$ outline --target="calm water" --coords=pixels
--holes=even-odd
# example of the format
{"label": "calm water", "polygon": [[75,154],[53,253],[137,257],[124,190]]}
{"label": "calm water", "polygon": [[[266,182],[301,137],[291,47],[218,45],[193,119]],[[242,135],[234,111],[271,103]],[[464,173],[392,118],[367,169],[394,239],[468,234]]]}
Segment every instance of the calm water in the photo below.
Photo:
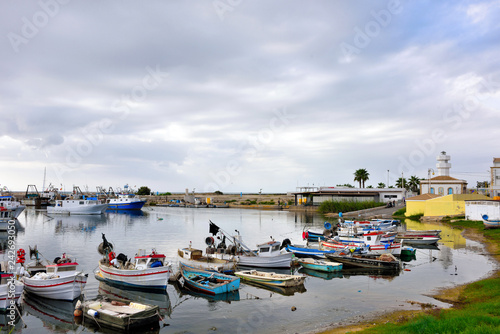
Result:
{"label": "calm water", "polygon": [[[121,290],[99,283],[92,274],[100,257],[97,250],[103,232],[114,245],[116,251],[132,256],[141,248],[150,251],[152,247],[165,254],[177,268],[177,248],[186,247],[192,240],[193,247],[205,249],[204,239],[208,236],[209,219],[232,235],[237,228],[246,244],[253,245],[268,240],[271,236],[277,240],[291,239],[293,243],[302,244],[301,235],[304,227],[321,229],[324,221],[321,217],[281,211],[267,211],[228,209],[195,209],[154,207],[140,214],[108,213],[100,217],[70,216],[48,217],[45,212],[28,209],[18,218],[22,226],[17,235],[17,249],[36,245],[44,258],[51,260],[65,252],[77,258],[82,270],[90,274],[84,293],[87,300],[101,294],[135,300],[159,305],[165,318],[159,333],[291,333],[312,331],[335,323],[345,323],[376,311],[416,308],[407,301],[415,301],[447,306],[427,296],[440,288],[473,281],[485,276],[495,269],[496,264],[483,254],[484,250],[481,244],[463,238],[460,233],[443,226],[407,222],[408,228],[441,229],[443,238],[438,249],[417,249],[416,260],[409,262],[398,276],[383,276],[379,274],[350,271],[327,276],[299,270],[306,275],[305,288],[298,291],[273,291],[242,284],[239,293],[223,300],[215,300],[178,291],[173,285],[168,285],[167,294],[152,294]],[[94,331],[73,322],[73,303],[50,301],[34,297],[28,297],[23,302],[22,315],[27,327],[20,320],[15,329],[20,333],[77,333]],[[3,260],[7,260],[5,252],[6,234],[1,246]],[[297,311],[290,311],[293,305]],[[0,317],[4,324],[7,319]]]}

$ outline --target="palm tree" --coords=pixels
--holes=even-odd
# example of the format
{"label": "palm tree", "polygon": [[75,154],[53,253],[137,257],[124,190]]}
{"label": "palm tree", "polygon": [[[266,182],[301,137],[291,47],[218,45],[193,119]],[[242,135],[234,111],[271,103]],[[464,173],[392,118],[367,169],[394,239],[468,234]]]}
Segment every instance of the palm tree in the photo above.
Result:
{"label": "palm tree", "polygon": [[408,184],[405,178],[399,178],[396,182],[396,187],[399,188],[406,188]]}
{"label": "palm tree", "polygon": [[385,188],[386,187],[385,183],[381,182],[379,182],[377,186],[377,188]]}
{"label": "palm tree", "polygon": [[418,192],[419,190],[420,180],[421,179],[416,176],[411,176],[408,181],[408,185],[409,189],[413,192]]}
{"label": "palm tree", "polygon": [[366,169],[362,168],[364,169],[359,169],[355,171],[354,176],[354,181],[360,182],[359,183],[361,189],[361,187],[364,188],[365,186],[365,180],[366,182],[369,178],[369,174]]}

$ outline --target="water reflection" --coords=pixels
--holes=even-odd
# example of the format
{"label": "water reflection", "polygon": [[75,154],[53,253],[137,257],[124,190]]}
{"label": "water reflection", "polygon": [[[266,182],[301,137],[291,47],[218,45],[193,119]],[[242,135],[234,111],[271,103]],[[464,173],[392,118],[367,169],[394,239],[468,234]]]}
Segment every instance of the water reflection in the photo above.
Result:
{"label": "water reflection", "polygon": [[26,312],[35,316],[43,321],[45,327],[57,332],[66,332],[76,330],[79,325],[75,323],[75,319],[73,314],[77,300],[71,301],[54,300],[40,297],[25,292],[23,298],[23,307]]}
{"label": "water reflection", "polygon": [[106,223],[106,218],[102,215],[78,215],[56,216],[54,214],[55,226],[55,233],[58,234],[71,233],[75,232],[80,233],[95,233],[98,225]]}

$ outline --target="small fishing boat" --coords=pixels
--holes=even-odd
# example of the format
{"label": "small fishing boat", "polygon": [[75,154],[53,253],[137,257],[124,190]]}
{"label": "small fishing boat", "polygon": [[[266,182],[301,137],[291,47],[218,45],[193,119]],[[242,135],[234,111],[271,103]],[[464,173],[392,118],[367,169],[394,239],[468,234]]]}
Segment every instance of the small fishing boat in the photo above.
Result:
{"label": "small fishing boat", "polygon": [[45,298],[72,301],[80,296],[87,282],[88,274],[85,274],[77,269],[78,263],[63,254],[62,258],[59,257],[55,258],[53,263],[45,266],[46,272],[40,272],[30,277],[23,277],[22,280],[25,286],[26,291]]}
{"label": "small fishing boat", "polygon": [[485,229],[491,229],[500,228],[500,219],[490,219],[489,216],[485,214],[486,215],[482,215],[482,218]]}
{"label": "small fishing boat", "polygon": [[396,236],[396,241],[403,243],[401,244],[410,245],[430,245],[435,244],[441,239],[440,237],[430,236]]}
{"label": "small fishing boat", "polygon": [[416,259],[416,249],[412,247],[408,246],[404,246],[401,250],[401,254],[400,256],[401,260],[407,262]]}
{"label": "small fishing boat", "polygon": [[402,231],[397,233],[397,236],[401,237],[408,236],[428,236],[439,237],[441,232],[441,230],[405,230],[407,231]]}
{"label": "small fishing boat", "polygon": [[311,258],[302,258],[297,260],[297,262],[305,268],[320,271],[327,272],[331,272],[340,271],[343,267],[342,263],[327,261],[319,260]]}
{"label": "small fishing boat", "polygon": [[400,261],[395,258],[392,254],[385,254],[381,255],[377,258],[369,257],[358,255],[334,255],[328,254],[327,258],[333,261],[339,262],[344,264],[344,268],[356,267],[369,268],[373,268],[395,270],[399,270],[400,266]]}
{"label": "small fishing boat", "polygon": [[117,257],[113,249],[113,245],[107,241],[104,234],[102,234],[103,242],[99,245],[98,250],[103,257],[99,261],[99,268],[94,275],[100,275],[104,281],[116,284],[149,290],[162,290],[166,289],[171,272],[171,265],[166,259],[165,254],[157,253],[154,248],[148,255],[144,249],[140,249],[133,259],[128,259],[127,256],[121,253]]}
{"label": "small fishing boat", "polygon": [[303,231],[302,236],[303,240],[306,240],[310,242],[318,242],[321,240],[325,240],[325,238],[329,238],[333,235],[332,230],[332,226],[329,222],[325,222],[324,225],[325,230],[321,231],[311,230]]}
{"label": "small fishing boat", "polygon": [[224,273],[234,272],[234,271],[237,262],[233,261],[227,260],[214,257],[203,256],[202,251],[198,249],[192,248],[191,245],[189,247],[178,249],[179,264],[190,267],[192,268]]}
{"label": "small fishing boat", "polygon": [[0,312],[4,312],[8,309],[13,305],[17,305],[18,301],[22,294],[24,289],[24,285],[19,280],[15,279],[14,274],[5,272],[0,272]]}
{"label": "small fishing boat", "polygon": [[8,195],[8,196],[4,195],[0,197],[0,231],[6,231],[10,228],[11,230],[13,226],[8,226],[18,223],[17,218],[20,214],[26,207],[20,204],[20,202],[16,200],[13,196]]}
{"label": "small fishing boat", "polygon": [[240,283],[240,278],[213,272],[187,267],[181,264],[180,267],[181,277],[180,282],[181,286],[186,286],[196,291],[211,295],[216,295],[238,290]]}
{"label": "small fishing boat", "polygon": [[252,270],[242,271],[235,272],[235,275],[246,281],[264,285],[273,286],[290,287],[302,285],[304,283],[306,276],[297,275],[281,274],[276,273],[272,272],[267,272]]}
{"label": "small fishing boat", "polygon": [[330,250],[325,250],[314,248],[310,248],[303,246],[299,246],[287,245],[286,250],[292,253],[297,257],[304,257],[308,258],[310,257],[324,259],[326,253],[330,253],[332,254],[338,252],[334,249]]}
{"label": "small fishing boat", "polygon": [[134,302],[127,303],[115,301],[95,300],[82,303],[82,308],[84,319],[84,324],[94,327],[105,327],[123,332],[136,331],[143,329],[159,328],[159,307],[156,305],[151,305]]}
{"label": "small fishing boat", "polygon": [[[366,245],[362,244],[348,244],[340,242],[334,239],[330,239],[328,240],[322,241],[321,240],[319,244],[321,249],[326,250],[332,250],[338,252],[342,252],[344,251],[358,253],[365,253],[368,251],[368,247]],[[325,256],[327,255],[326,253]]]}

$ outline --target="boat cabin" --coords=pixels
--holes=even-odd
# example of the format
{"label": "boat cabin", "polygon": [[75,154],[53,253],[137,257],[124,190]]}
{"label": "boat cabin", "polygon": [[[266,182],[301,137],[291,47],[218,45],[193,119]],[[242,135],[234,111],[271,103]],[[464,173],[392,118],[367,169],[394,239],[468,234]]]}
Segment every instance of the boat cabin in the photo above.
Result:
{"label": "boat cabin", "polygon": [[149,268],[161,267],[165,265],[165,255],[156,253],[154,248],[151,254],[146,255],[146,251],[143,249],[139,249],[139,250],[135,257],[135,269],[139,270],[143,270]]}
{"label": "boat cabin", "polygon": [[269,241],[269,242],[257,245],[258,249],[258,252],[259,256],[269,256],[267,257],[275,256],[280,254],[280,247],[281,243],[278,241]]}
{"label": "boat cabin", "polygon": [[74,262],[68,262],[66,263],[54,264],[46,266],[46,273],[49,274],[55,274],[64,275],[62,276],[70,275],[75,273],[77,269],[78,263]]}
{"label": "boat cabin", "polygon": [[188,248],[183,248],[178,250],[178,255],[184,259],[197,260],[201,258],[202,258],[202,250],[196,249],[190,247]]}

